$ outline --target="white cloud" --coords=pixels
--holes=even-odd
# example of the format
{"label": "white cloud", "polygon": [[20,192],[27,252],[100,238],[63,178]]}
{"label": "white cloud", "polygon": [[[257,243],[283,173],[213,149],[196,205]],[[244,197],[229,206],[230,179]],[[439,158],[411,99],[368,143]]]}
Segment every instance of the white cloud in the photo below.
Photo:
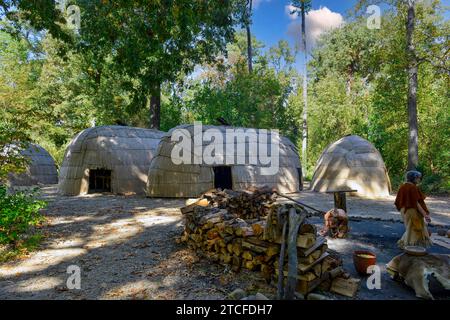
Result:
{"label": "white cloud", "polygon": [[[326,7],[322,7],[319,9],[309,11],[306,17],[306,31],[307,49],[310,50],[316,43],[321,34],[332,29],[340,27],[344,23],[344,19],[342,15],[336,12],[333,12]],[[301,37],[301,20],[297,14],[291,15],[292,7],[290,6],[286,6],[285,11],[293,21],[289,24],[287,33],[291,36],[295,38],[297,43],[300,43]]]}
{"label": "white cloud", "polygon": [[286,5],[285,8],[285,12],[289,17],[291,20],[295,20],[299,17],[298,16],[297,14],[291,14],[291,13],[295,8],[294,6],[290,5]]}

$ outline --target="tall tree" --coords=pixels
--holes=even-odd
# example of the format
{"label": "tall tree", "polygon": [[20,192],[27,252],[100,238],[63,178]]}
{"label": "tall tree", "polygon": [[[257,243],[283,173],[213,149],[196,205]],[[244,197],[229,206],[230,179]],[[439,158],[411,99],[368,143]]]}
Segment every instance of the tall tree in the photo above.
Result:
{"label": "tall tree", "polygon": [[408,92],[407,99],[408,119],[409,129],[408,152],[408,169],[412,170],[417,168],[419,162],[418,145],[418,129],[417,106],[418,75],[418,64],[416,51],[413,38],[415,27],[415,0],[407,0],[407,11],[406,34],[407,48],[408,70]]}
{"label": "tall tree", "polygon": [[130,79],[127,88],[132,94],[132,104],[149,110],[148,126],[156,129],[160,128],[161,89],[162,83],[175,81],[178,75],[191,73],[198,63],[214,60],[226,48],[226,44],[233,38],[237,13],[242,9],[243,0],[221,1],[219,6],[214,0],[194,0],[190,1],[178,0],[147,1],[141,0],[117,0],[103,1],[79,0],[75,2],[81,9],[81,25],[77,47],[79,54],[94,57],[97,62],[112,65],[117,73]]}
{"label": "tall tree", "polygon": [[34,86],[35,80],[29,75],[34,72],[33,67],[27,60],[27,53],[28,46],[25,40],[17,41],[10,35],[0,30],[0,186],[5,183],[9,172],[19,172],[24,169],[25,160],[19,150],[24,149],[28,146],[26,142],[30,140],[29,131],[31,119],[35,120],[35,111],[30,108],[28,102],[34,93]]}
{"label": "tall tree", "polygon": [[[416,30],[416,12],[417,0],[391,0],[387,3],[396,7],[399,11],[403,11],[406,6],[406,19],[405,23],[406,39],[406,53],[406,66],[408,81],[407,101],[408,123],[408,160],[407,167],[409,170],[416,169],[419,164],[419,133],[417,107],[418,77],[419,64],[424,61],[429,60],[428,58],[419,59],[417,50],[414,39]],[[360,0],[355,8],[359,10],[366,5],[370,3],[378,3],[383,1]],[[425,6],[436,6],[436,1],[430,1],[429,4],[424,4]]]}
{"label": "tall tree", "polygon": [[293,0],[291,5],[295,8],[291,13],[298,13],[301,17],[301,32],[302,48],[304,55],[303,85],[303,106],[302,139],[302,170],[304,175],[306,174],[307,156],[308,134],[308,72],[307,67],[308,55],[307,50],[306,27],[306,16],[307,12],[311,9],[312,4],[312,0]]}
{"label": "tall tree", "polygon": [[247,51],[248,67],[249,73],[252,73],[253,69],[253,63],[252,58],[253,60],[252,45],[252,39],[250,26],[251,24],[252,10],[252,6],[253,0],[248,0],[248,8],[246,16],[246,22],[247,44]]}

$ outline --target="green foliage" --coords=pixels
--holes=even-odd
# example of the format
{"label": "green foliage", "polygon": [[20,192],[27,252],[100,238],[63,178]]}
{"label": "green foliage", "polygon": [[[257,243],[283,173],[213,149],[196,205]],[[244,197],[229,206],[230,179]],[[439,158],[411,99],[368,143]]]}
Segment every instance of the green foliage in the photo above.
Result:
{"label": "green foliage", "polygon": [[20,151],[27,147],[27,143],[23,142],[18,143],[17,141],[24,141],[28,137],[24,135],[22,131],[17,128],[14,124],[0,121],[0,184],[6,184],[9,173],[22,173],[28,161],[22,154]]}
{"label": "green foliage", "polygon": [[13,194],[8,194],[5,186],[0,186],[0,244],[15,244],[20,240],[22,235],[29,230],[29,227],[36,226],[43,221],[43,218],[39,211],[46,206],[46,202],[35,199],[35,193],[20,192]]}
{"label": "green foliage", "polygon": [[40,233],[35,233],[26,236],[15,244],[14,247],[8,246],[0,247],[0,263],[6,262],[11,260],[25,255],[32,251],[36,250],[39,246],[39,245],[43,238],[43,235]]}
{"label": "green foliage", "polygon": [[303,4],[305,8],[305,12],[307,12],[311,10],[312,6],[312,0],[291,0],[291,4],[294,8],[292,12],[290,13],[296,13],[300,15],[300,10]]}
{"label": "green foliage", "polygon": [[72,39],[72,34],[63,26],[67,23],[61,12],[57,9],[55,0],[2,0],[0,3],[0,16],[5,18],[10,22],[7,24],[0,24],[0,31],[5,31],[19,39],[25,35],[26,35],[28,27],[32,27],[35,31],[41,31],[46,30],[52,35],[70,43]]}
{"label": "green foliage", "polygon": [[[242,7],[237,5],[243,0],[223,1],[219,7],[214,1],[206,0],[142,1],[116,0],[102,2],[87,0],[77,0],[77,4],[83,13],[82,25],[77,45],[78,52],[90,63],[97,78],[97,87],[103,83],[109,85],[108,75],[114,76],[121,90],[129,95],[128,106],[131,112],[149,108],[151,96],[159,95],[158,86],[166,82],[174,82],[180,74],[188,74],[193,71],[195,66],[200,63],[213,61],[217,55],[225,49],[227,43],[232,40],[234,33],[235,16]],[[114,104],[114,95],[108,95],[106,105]]]}
{"label": "green foliage", "polygon": [[16,41],[10,35],[0,31],[0,140],[0,184],[6,182],[8,172],[18,172],[23,171],[27,162],[20,152],[28,146],[29,137],[28,130],[30,127],[29,123],[30,103],[30,97],[34,91],[34,71],[31,65],[27,63],[27,47],[24,41]]}
{"label": "green foliage", "polygon": [[196,85],[193,99],[187,103],[187,110],[196,115],[196,120],[209,124],[216,124],[216,119],[222,117],[232,124],[238,126],[269,128],[276,128],[280,115],[280,105],[281,87],[274,77],[269,74],[261,74],[255,73],[249,74],[239,74],[232,80],[227,82],[224,87],[215,87],[208,84]]}
{"label": "green foliage", "polygon": [[[313,94],[311,106],[309,158],[316,160],[325,146],[348,134],[358,134],[372,142],[381,153],[387,166],[394,188],[403,182],[407,164],[408,136],[407,95],[407,66],[404,11],[404,7],[399,4],[397,13],[386,13],[383,17],[381,30],[367,30],[364,19],[357,19],[324,35],[313,53],[313,58],[310,64],[314,81],[310,85],[310,90]],[[448,93],[449,73],[444,61],[448,47],[448,42],[443,41],[449,29],[449,23],[443,20],[438,6],[429,6],[425,4],[418,4],[415,44],[418,49],[420,62],[419,69],[418,108],[419,132],[419,150],[421,169],[430,180],[424,179],[423,186],[426,191],[435,192],[449,191],[448,173],[449,163],[448,153],[450,137],[449,132]],[[314,163],[309,163],[310,172]]]}
{"label": "green foliage", "polygon": [[450,191],[450,185],[448,177],[444,177],[440,175],[432,174],[430,175],[425,175],[422,181],[421,186],[422,189],[425,193],[430,194],[442,194],[448,192],[449,189]]}
{"label": "green foliage", "polygon": [[253,73],[248,72],[246,64],[246,53],[245,34],[241,32],[236,35],[236,41],[228,46],[228,59],[217,64],[205,65],[201,73],[194,79],[186,81],[184,90],[176,95],[177,99],[169,99],[172,109],[175,105],[181,111],[176,115],[178,119],[188,122],[201,121],[206,124],[218,124],[217,119],[222,117],[231,124],[237,126],[280,129],[284,134],[293,134],[293,124],[296,120],[292,116],[293,108],[288,106],[290,98],[294,92],[294,87],[299,78],[293,69],[294,57],[287,43],[283,40],[276,46],[270,49],[267,54],[262,54],[262,46],[254,38],[255,60]]}

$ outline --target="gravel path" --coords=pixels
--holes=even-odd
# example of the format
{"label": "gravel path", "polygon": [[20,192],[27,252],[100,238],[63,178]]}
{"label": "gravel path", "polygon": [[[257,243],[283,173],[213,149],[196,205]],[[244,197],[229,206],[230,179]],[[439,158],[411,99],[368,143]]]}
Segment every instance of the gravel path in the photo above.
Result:
{"label": "gravel path", "polygon": [[[54,187],[43,188],[44,197],[50,202],[45,212],[49,223],[44,227],[45,239],[38,250],[25,257],[0,265],[0,299],[223,299],[236,288],[241,288],[251,293],[261,292],[273,298],[276,290],[262,281],[258,274],[244,271],[236,275],[218,265],[199,259],[182,245],[178,245],[175,240],[183,228],[179,208],[185,204],[183,199],[151,199],[143,197],[104,195],[93,195],[81,197],[62,197],[57,195]],[[390,231],[385,222],[365,220],[361,225],[351,230],[356,234],[340,246],[330,242],[330,246],[339,251],[345,256],[347,265],[351,268],[351,251],[358,246],[377,246],[377,242],[371,234],[380,235],[379,229]],[[380,201],[365,200],[350,198],[348,202],[351,215],[388,220],[392,219],[399,220],[398,214],[392,210],[392,199]],[[332,196],[306,192],[295,196],[319,209],[325,210],[333,207]],[[435,220],[449,225],[449,198],[434,198],[429,201],[431,209],[436,215]],[[81,273],[81,290],[67,290],[68,266],[79,266]],[[379,299],[384,297],[415,298],[409,290],[404,290],[376,295],[362,294],[365,299]],[[382,240],[382,248],[391,247],[401,233],[402,225],[397,223],[396,232]],[[385,251],[383,261],[396,252]]]}

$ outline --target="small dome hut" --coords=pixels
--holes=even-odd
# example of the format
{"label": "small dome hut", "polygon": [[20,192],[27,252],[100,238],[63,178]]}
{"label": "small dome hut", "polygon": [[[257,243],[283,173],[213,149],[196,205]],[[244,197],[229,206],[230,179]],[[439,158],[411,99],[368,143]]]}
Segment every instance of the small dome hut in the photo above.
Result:
{"label": "small dome hut", "polygon": [[42,147],[36,144],[30,144],[29,147],[21,152],[24,157],[30,160],[26,167],[25,172],[19,173],[21,174],[9,173],[8,182],[11,187],[33,186],[38,185],[49,185],[58,183],[58,171],[53,157]]}
{"label": "small dome hut", "polygon": [[345,189],[358,190],[354,195],[370,198],[376,198],[388,196],[391,190],[390,180],[382,157],[379,151],[368,141],[356,135],[349,135],[329,145],[322,154],[317,163],[311,185],[311,189],[318,192],[324,192]]}

